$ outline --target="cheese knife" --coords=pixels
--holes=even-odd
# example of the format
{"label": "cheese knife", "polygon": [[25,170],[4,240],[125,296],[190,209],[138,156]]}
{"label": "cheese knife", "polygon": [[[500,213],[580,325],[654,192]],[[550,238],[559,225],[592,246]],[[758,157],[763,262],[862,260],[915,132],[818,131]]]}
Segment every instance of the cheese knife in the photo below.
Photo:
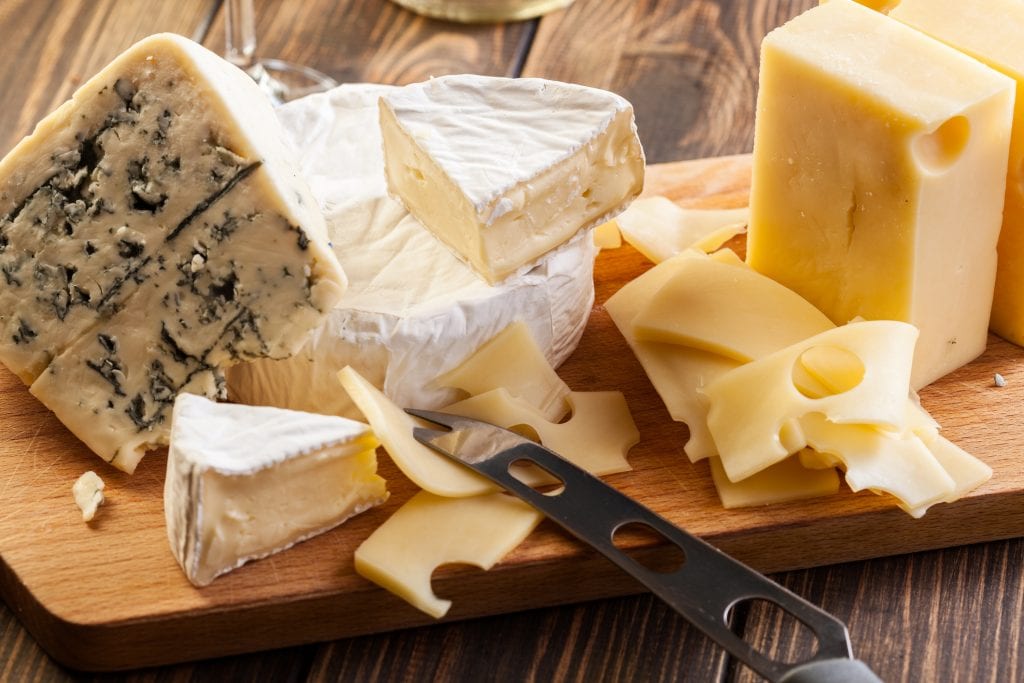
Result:
{"label": "cheese knife", "polygon": [[[478,420],[433,411],[407,410],[410,414],[434,424],[440,428],[414,427],[416,441],[467,466],[528,503],[627,572],[739,660],[770,681],[781,683],[879,683],[880,679],[861,661],[853,658],[847,627],[837,618],[673,524],[552,451],[516,433]],[[801,662],[780,662],[767,656],[731,630],[728,615],[737,604],[752,600],[765,600],[801,622],[814,634],[818,645],[813,655]],[[667,573],[644,565],[614,544],[615,533],[628,525],[641,525],[675,546],[684,554],[682,565]],[[556,480],[561,488],[543,492],[519,478],[512,464],[538,467]]]}

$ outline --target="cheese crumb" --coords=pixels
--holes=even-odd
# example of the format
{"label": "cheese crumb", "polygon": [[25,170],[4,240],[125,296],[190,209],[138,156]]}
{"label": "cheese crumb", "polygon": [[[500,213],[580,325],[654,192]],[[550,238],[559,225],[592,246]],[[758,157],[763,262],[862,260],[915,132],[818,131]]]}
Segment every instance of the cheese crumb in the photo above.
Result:
{"label": "cheese crumb", "polygon": [[92,521],[99,506],[103,504],[105,500],[103,492],[105,485],[102,479],[94,471],[88,471],[79,477],[73,486],[72,490],[76,504],[81,509],[83,521],[88,522]]}
{"label": "cheese crumb", "polygon": [[1006,384],[1006,382],[1002,375],[998,373],[995,373],[994,378],[994,383],[996,387],[1004,387]]}

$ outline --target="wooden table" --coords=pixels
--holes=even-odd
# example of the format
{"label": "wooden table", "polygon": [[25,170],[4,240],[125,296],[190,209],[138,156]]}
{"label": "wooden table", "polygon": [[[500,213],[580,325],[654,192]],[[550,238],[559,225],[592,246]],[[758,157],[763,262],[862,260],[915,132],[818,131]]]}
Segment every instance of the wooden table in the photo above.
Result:
{"label": "wooden table", "polygon": [[[759,41],[767,31],[814,4],[816,0],[577,0],[571,8],[536,21],[496,26],[463,26],[424,19],[382,0],[258,0],[259,53],[312,65],[343,82],[409,83],[434,75],[462,72],[549,77],[612,89],[633,101],[648,160],[656,162],[748,152],[751,148]],[[636,596],[141,671],[116,677],[129,679],[352,680],[757,680],[674,613],[649,596]],[[846,621],[857,653],[886,680],[1023,681],[1024,540],[1019,539],[787,573],[774,578]],[[6,105],[0,110],[0,152],[6,152],[36,121],[68,97],[74,88],[137,38],[159,31],[180,32],[220,52],[223,46],[223,9],[219,0],[139,1],[135,0],[5,0],[0,6],[0,84]],[[74,675],[49,659],[6,606],[0,603],[0,680],[59,680]],[[770,612],[754,609],[738,615],[736,627],[774,654],[806,652],[807,641],[795,625]]]}

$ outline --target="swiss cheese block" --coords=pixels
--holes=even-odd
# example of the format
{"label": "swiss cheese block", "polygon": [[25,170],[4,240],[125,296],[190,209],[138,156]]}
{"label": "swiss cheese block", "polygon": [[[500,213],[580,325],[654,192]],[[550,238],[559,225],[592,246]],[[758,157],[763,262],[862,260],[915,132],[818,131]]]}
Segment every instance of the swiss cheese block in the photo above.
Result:
{"label": "swiss cheese block", "polygon": [[497,282],[538,261],[544,255],[587,228],[598,225],[623,209],[642,190],[645,160],[634,124],[632,106],[619,95],[585,86],[532,78],[505,78],[455,74],[407,86],[381,97],[380,116],[389,189],[419,220],[489,282]]}
{"label": "swiss cheese block", "polygon": [[185,393],[176,399],[164,494],[164,509],[171,550],[190,581],[199,587],[253,559],[262,558],[336,526],[348,518],[387,499],[385,481],[375,473],[377,441],[367,425],[344,418],[270,408],[217,403]]}
{"label": "swiss cheese block", "polygon": [[347,280],[329,247],[320,210],[295,168],[272,108],[250,78],[206,49],[178,35],[160,34],[137,43],[79,89],[70,100],[46,118],[0,164],[0,358],[92,451],[130,473],[146,450],[166,443],[174,395],[186,391],[217,397],[224,394],[223,368],[243,360],[291,355],[339,298]]}
{"label": "swiss cheese block", "polygon": [[1013,81],[930,37],[848,0],[833,0],[810,10],[770,33],[763,41],[755,133],[748,260],[754,268],[801,294],[839,325],[858,317],[907,321],[920,328],[911,384],[917,389],[973,359],[985,349],[993,289],[1014,95]]}
{"label": "swiss cheese block", "polygon": [[463,397],[455,387],[434,382],[437,377],[455,368],[487,341],[516,321],[522,321],[548,364],[556,368],[575,349],[589,317],[594,295],[593,266],[596,248],[586,233],[545,257],[536,267],[493,286],[482,280],[386,193],[377,106],[379,96],[394,90],[393,86],[345,85],[326,93],[310,96],[282,107],[277,111],[301,161],[301,168],[326,215],[330,239],[349,279],[349,287],[338,304],[293,357],[282,361],[260,361],[232,367],[228,374],[229,395],[236,401],[359,418],[360,412],[338,386],[336,373],[349,364],[402,407],[437,408]]}
{"label": "swiss cheese block", "polygon": [[894,6],[889,16],[945,42],[1015,80],[1017,93],[1007,170],[1003,220],[998,246],[998,265],[991,317],[991,330],[1017,345],[1024,345],[1024,86],[1024,53],[1019,40],[1024,31],[1024,4],[1016,0],[903,0],[889,3]]}

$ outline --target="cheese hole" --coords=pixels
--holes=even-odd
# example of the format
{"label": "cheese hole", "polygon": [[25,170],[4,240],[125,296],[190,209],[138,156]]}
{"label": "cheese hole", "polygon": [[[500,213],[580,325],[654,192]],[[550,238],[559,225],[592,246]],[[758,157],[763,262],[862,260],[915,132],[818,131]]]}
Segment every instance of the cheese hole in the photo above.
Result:
{"label": "cheese hole", "polygon": [[410,176],[412,176],[417,182],[421,183],[425,183],[425,177],[423,173],[420,169],[414,167],[406,166],[407,170]]}
{"label": "cheese hole", "polygon": [[932,173],[939,173],[951,167],[958,159],[966,147],[970,134],[970,125],[968,119],[964,116],[956,116],[944,122],[932,132],[918,135],[912,142],[912,150],[913,154],[920,164],[928,171]]}
{"label": "cheese hole", "polygon": [[564,489],[564,482],[556,475],[532,460],[522,458],[508,463],[508,473],[517,480],[538,492],[552,496],[561,494]]}
{"label": "cheese hole", "polygon": [[612,536],[612,541],[616,548],[635,562],[651,571],[665,574],[677,571],[685,564],[685,552],[676,544],[648,524],[641,522],[628,522],[615,529]]}
{"label": "cheese hole", "polygon": [[[768,625],[768,633],[787,634],[786,647],[772,651],[768,651],[754,643],[746,641],[749,646],[763,656],[775,662],[788,664],[806,661],[814,656],[819,648],[819,640],[812,630],[795,616],[773,601],[762,598],[747,598],[735,602],[726,612],[726,621],[734,626],[753,623]],[[772,642],[769,638],[767,646]],[[742,632],[736,635],[744,636]]]}
{"label": "cheese hole", "polygon": [[864,378],[865,368],[860,358],[847,349],[831,346],[814,346],[804,351],[797,359],[792,370],[792,381],[799,392],[808,398],[817,399],[847,392],[859,385]]}

